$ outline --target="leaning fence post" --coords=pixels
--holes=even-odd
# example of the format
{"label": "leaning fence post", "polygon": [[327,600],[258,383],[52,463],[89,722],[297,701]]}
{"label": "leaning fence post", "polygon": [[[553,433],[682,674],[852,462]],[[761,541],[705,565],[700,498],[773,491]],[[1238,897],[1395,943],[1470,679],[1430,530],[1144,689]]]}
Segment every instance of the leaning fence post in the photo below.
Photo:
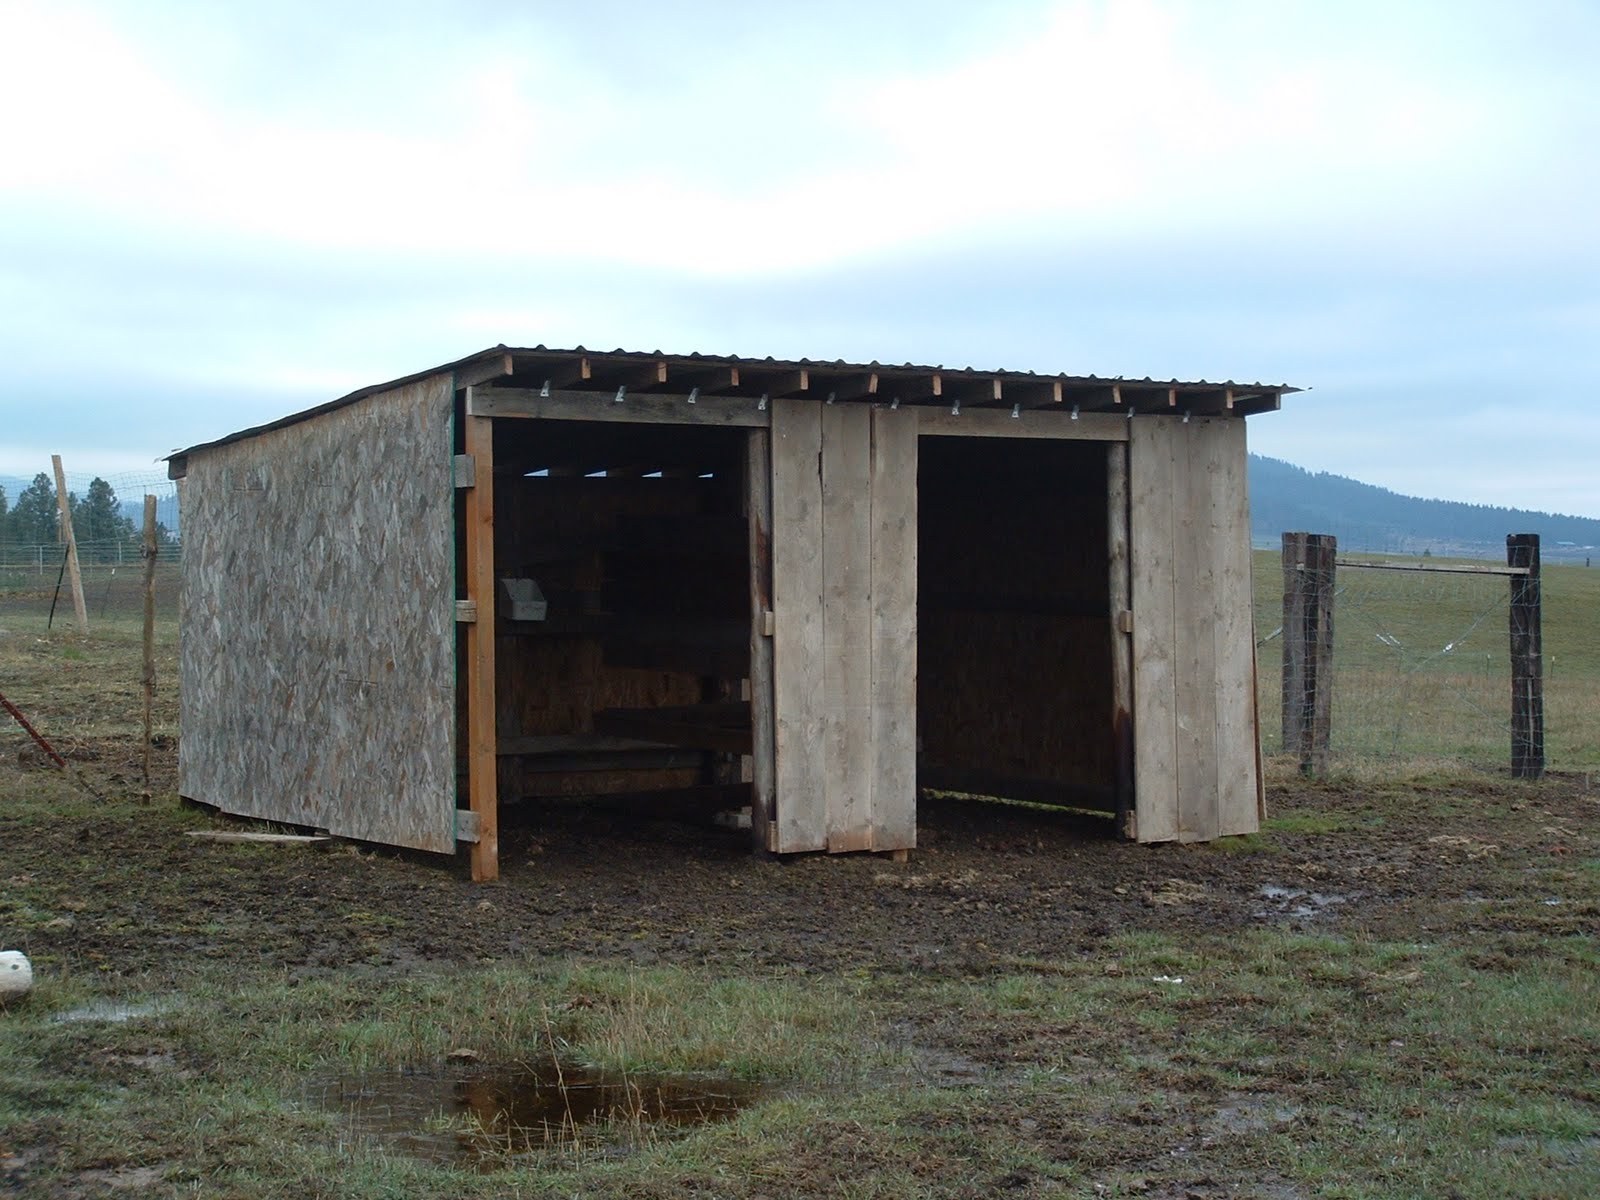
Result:
{"label": "leaning fence post", "polygon": [[1510,576],[1509,630],[1512,685],[1511,761],[1513,778],[1539,778],[1545,771],[1540,570],[1540,539],[1538,534],[1515,534],[1507,536],[1507,565],[1527,572]]}
{"label": "leaning fence post", "polygon": [[1337,544],[1335,536],[1286,532],[1283,536],[1283,566],[1284,572],[1282,725],[1284,750],[1299,757],[1302,774],[1321,776],[1327,773],[1331,726],[1334,571]]}

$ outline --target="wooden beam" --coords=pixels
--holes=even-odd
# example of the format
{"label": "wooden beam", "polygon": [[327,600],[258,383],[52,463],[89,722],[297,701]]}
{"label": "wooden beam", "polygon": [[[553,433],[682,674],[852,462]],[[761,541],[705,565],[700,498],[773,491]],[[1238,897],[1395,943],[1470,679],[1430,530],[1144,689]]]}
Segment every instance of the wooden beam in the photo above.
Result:
{"label": "wooden beam", "polygon": [[1044,380],[1015,382],[1008,383],[1004,390],[1004,401],[1015,405],[1019,404],[1025,407],[1051,407],[1063,403],[1063,386],[1061,380]]}
{"label": "wooden beam", "polygon": [[1431,573],[1482,574],[1508,576],[1525,575],[1529,573],[1526,567],[1505,567],[1477,564],[1448,564],[1436,565],[1415,563],[1377,562],[1337,558],[1334,565],[1340,567]]}
{"label": "wooden beam", "polygon": [[811,382],[810,371],[805,369],[778,371],[769,371],[756,367],[747,366],[744,371],[743,390],[747,393],[764,393],[771,397],[798,396],[809,392]]}
{"label": "wooden beam", "polygon": [[238,831],[191,830],[185,832],[185,836],[198,840],[221,843],[288,846],[317,846],[330,844],[334,839],[328,834],[307,835]]}
{"label": "wooden beam", "polygon": [[1120,835],[1131,839],[1136,838],[1134,799],[1133,653],[1129,505],[1128,446],[1114,443],[1107,445],[1107,529],[1109,566],[1108,581],[1111,651],[1111,739],[1113,762],[1113,796]]}
{"label": "wooden beam", "polygon": [[[466,642],[467,672],[469,807],[478,819],[477,839],[471,846],[472,880],[480,882],[498,878],[498,785],[495,632],[494,477],[494,426],[488,417],[467,416],[464,447],[477,463],[474,486],[465,490],[465,548],[468,597],[475,607],[475,620],[467,626]],[[475,388],[468,388],[469,405]]]}
{"label": "wooden beam", "polygon": [[817,397],[837,401],[859,400],[877,395],[879,387],[879,376],[877,372],[870,372],[837,376],[830,378],[818,376]]}
{"label": "wooden beam", "polygon": [[535,361],[529,374],[551,389],[565,388],[575,383],[587,382],[591,379],[592,367],[590,360],[586,355],[578,358]]}
{"label": "wooden beam", "polygon": [[748,529],[749,590],[751,617],[749,661],[749,675],[752,728],[752,774],[751,837],[756,852],[768,851],[775,812],[774,648],[768,623],[773,614],[772,579],[773,511],[769,429],[749,432],[745,457],[744,490]]}
{"label": "wooden beam", "polygon": [[668,377],[668,365],[664,359],[648,360],[623,359],[619,360],[602,361],[596,365],[589,378],[592,383],[598,384],[608,389],[623,388],[629,391],[654,389],[666,384]]}
{"label": "wooden beam", "polygon": [[1114,809],[1111,789],[1104,786],[1072,783],[1009,775],[983,768],[948,767],[920,760],[917,767],[919,788],[1108,813]]}
{"label": "wooden beam", "polygon": [[994,404],[1002,402],[1004,395],[1002,378],[963,373],[943,375],[941,381],[941,400],[950,402],[952,408],[957,404]]}
{"label": "wooden beam", "polygon": [[466,364],[455,371],[455,386],[458,391],[470,386],[480,385],[494,379],[511,375],[513,371],[513,359],[510,351],[502,353]]}
{"label": "wooden beam", "polygon": [[991,409],[965,410],[955,415],[942,406],[918,406],[919,434],[927,436],[1011,437],[1124,442],[1129,438],[1127,418],[1118,414],[1082,413],[1075,419],[1066,411],[1025,409],[1015,418],[1007,411]]}
{"label": "wooden beam", "polygon": [[610,392],[552,391],[547,397],[538,390],[498,387],[468,389],[467,414],[469,418],[503,417],[507,418],[747,427],[762,428],[770,423],[770,408],[761,408],[757,397],[700,396],[694,404],[688,403],[688,395],[645,393],[625,397],[619,404]]}

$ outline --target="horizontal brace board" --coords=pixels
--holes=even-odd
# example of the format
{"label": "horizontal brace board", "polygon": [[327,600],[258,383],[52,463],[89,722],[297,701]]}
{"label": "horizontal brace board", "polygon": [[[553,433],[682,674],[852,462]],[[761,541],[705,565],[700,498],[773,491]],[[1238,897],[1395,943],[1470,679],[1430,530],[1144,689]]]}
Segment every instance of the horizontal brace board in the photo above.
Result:
{"label": "horizontal brace board", "polygon": [[919,761],[917,769],[918,788],[1108,813],[1115,811],[1114,795],[1111,787],[1014,776],[979,768],[950,767]]}
{"label": "horizontal brace board", "polygon": [[684,425],[766,427],[770,422],[770,408],[764,408],[757,397],[700,396],[691,404],[688,396],[656,393],[631,393],[618,402],[610,392],[553,390],[547,395],[538,389],[468,388],[466,406],[467,416],[630,423],[678,424]]}
{"label": "horizontal brace board", "polygon": [[917,408],[918,434],[925,436],[949,436],[1035,438],[1116,442],[1129,440],[1128,418],[1120,414],[1081,413],[1076,420],[1067,411],[1024,409],[1014,418],[1009,411],[993,409],[967,410],[955,414],[946,409],[925,407]]}
{"label": "horizontal brace board", "polygon": [[1336,567],[1435,573],[1482,574],[1505,576],[1519,576],[1529,574],[1529,569],[1524,567],[1510,567],[1483,565],[1431,565],[1369,562],[1335,559]]}

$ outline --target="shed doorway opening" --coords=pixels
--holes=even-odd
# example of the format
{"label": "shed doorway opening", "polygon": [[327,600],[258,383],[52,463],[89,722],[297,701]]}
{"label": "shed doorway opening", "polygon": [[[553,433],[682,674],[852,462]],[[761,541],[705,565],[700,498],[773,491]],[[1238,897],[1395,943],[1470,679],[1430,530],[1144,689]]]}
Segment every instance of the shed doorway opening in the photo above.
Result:
{"label": "shed doorway opening", "polygon": [[[495,709],[499,799],[507,803],[587,796],[634,802],[651,815],[703,815],[750,805],[750,560],[745,502],[748,433],[743,429],[566,421],[496,420],[494,426]],[[466,703],[457,715],[466,745]]]}
{"label": "shed doorway opening", "polygon": [[1113,665],[1114,627],[1108,486],[1110,456],[1125,453],[1123,444],[1092,441],[987,437],[923,436],[919,445],[918,494],[917,730],[919,787],[1047,804],[1113,815],[1117,807],[1117,733]]}

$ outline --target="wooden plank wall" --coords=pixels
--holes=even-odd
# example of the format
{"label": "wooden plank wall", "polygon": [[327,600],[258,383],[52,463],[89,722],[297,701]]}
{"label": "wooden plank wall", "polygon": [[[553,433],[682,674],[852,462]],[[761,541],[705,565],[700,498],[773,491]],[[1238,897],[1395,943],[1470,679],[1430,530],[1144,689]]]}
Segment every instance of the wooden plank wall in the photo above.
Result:
{"label": "wooden plank wall", "polygon": [[1253,631],[1244,421],[1234,418],[1158,418],[1132,421],[1129,456],[1134,662],[1136,830],[1139,841],[1198,840],[1256,831],[1259,825]]}
{"label": "wooden plank wall", "polygon": [[230,813],[325,828],[338,835],[441,852],[455,851],[455,639],[451,377],[446,374],[410,384],[301,423],[192,455],[183,489],[180,793]]}
{"label": "wooden plank wall", "polygon": [[771,422],[774,634],[773,638],[776,840],[771,849],[786,853],[827,848],[827,808],[823,782],[826,773],[824,669],[824,615],[822,448],[822,405],[808,400],[774,400]]}
{"label": "wooden plank wall", "polygon": [[772,848],[780,852],[910,849],[915,843],[916,493],[916,412],[778,399],[772,410],[773,597],[775,620],[773,641],[776,821]]}

